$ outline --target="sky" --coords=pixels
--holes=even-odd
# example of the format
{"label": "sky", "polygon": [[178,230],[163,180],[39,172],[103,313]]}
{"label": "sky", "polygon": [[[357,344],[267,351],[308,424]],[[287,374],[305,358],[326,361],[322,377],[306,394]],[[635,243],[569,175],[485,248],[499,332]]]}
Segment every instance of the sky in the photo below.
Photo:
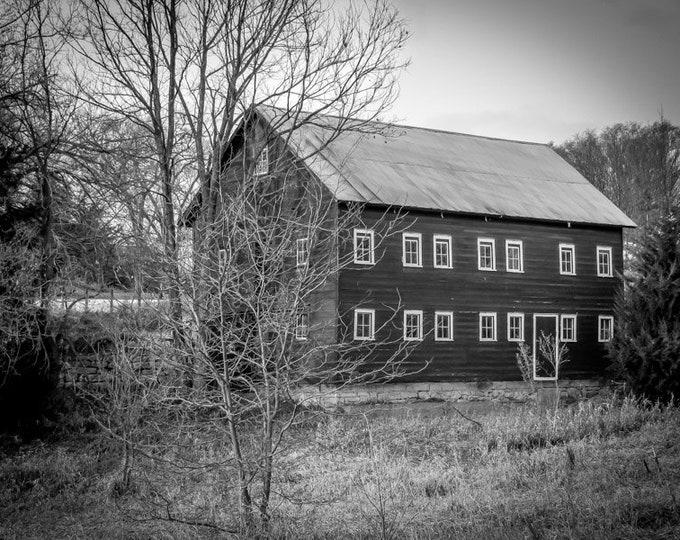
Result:
{"label": "sky", "polygon": [[404,51],[412,63],[400,77],[400,95],[388,115],[398,123],[472,134],[545,143],[552,141],[559,144],[579,132],[627,121],[654,122],[662,115],[676,125],[680,124],[680,0],[392,0],[411,33]]}

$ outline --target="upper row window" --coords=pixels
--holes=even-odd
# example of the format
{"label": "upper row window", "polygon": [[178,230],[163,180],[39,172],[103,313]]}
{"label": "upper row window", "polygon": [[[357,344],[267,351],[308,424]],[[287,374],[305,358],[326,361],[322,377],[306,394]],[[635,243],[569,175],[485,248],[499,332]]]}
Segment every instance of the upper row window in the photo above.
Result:
{"label": "upper row window", "polygon": [[421,243],[422,235],[419,233],[403,233],[403,266],[412,267],[422,267],[422,252]]}
{"label": "upper row window", "polygon": [[269,170],[268,147],[265,145],[262,149],[259,154],[256,162],[254,174],[257,176],[268,174]]}
{"label": "upper row window", "polygon": [[358,264],[364,264],[371,265],[375,263],[374,254],[374,231],[365,229],[354,229],[354,262]]}

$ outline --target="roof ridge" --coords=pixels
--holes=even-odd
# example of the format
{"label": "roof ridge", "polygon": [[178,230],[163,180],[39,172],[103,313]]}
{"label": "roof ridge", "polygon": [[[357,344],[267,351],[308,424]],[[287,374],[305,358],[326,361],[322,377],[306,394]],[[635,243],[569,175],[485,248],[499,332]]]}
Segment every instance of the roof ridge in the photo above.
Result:
{"label": "roof ridge", "polygon": [[[439,128],[435,128],[390,122],[379,120],[366,120],[365,122],[376,125],[380,125],[392,128],[402,128],[412,130],[419,130],[437,133],[462,136],[473,138],[529,145],[546,147],[550,148],[550,144],[538,142],[482,135],[447,130]],[[353,120],[353,118],[343,117],[339,115],[327,114],[318,114],[317,117],[322,118],[334,119],[343,118],[346,120]],[[279,107],[268,105],[266,106],[260,105],[260,107],[266,107],[286,113],[286,109]]]}

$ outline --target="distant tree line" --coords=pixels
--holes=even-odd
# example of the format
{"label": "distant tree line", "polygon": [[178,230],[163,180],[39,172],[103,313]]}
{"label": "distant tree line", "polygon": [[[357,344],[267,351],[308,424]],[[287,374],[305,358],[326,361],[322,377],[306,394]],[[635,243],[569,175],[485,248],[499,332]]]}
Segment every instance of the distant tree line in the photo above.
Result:
{"label": "distant tree line", "polygon": [[555,146],[555,150],[638,224],[641,229],[647,224],[656,222],[660,217],[669,213],[672,207],[677,205],[680,197],[680,129],[663,118],[651,124],[645,125],[634,122],[620,123],[605,127],[598,131],[588,130],[575,135],[560,145]]}

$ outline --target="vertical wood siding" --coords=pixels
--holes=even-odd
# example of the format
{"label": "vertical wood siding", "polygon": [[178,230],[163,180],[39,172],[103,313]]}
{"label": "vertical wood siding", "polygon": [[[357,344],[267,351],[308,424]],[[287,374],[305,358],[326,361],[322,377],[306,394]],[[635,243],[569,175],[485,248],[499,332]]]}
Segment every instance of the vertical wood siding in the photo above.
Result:
{"label": "vertical wood siding", "polygon": [[[343,325],[351,331],[351,310],[357,304],[376,309],[376,328],[390,320],[391,333],[385,330],[376,339],[401,336],[403,309],[424,310],[424,338],[406,360],[405,367],[417,370],[426,362],[431,362],[425,371],[405,378],[412,380],[511,380],[521,378],[515,359],[518,344],[507,340],[507,314],[513,312],[524,313],[524,338],[529,345],[533,340],[533,314],[577,314],[577,343],[568,343],[570,362],[560,368],[560,378],[574,378],[604,375],[608,364],[605,345],[597,342],[597,317],[602,314],[612,314],[614,298],[620,286],[617,276],[622,270],[622,230],[618,228],[539,223],[423,212],[409,212],[401,227],[422,234],[423,268],[405,268],[402,264],[402,232],[384,239],[376,254],[376,264],[371,267],[354,266],[341,271],[339,278],[339,304]],[[433,238],[435,234],[452,235],[453,269],[433,268]],[[434,311],[454,311],[454,342],[434,341]],[[477,240],[481,237],[495,239],[496,271],[479,271],[477,264]],[[506,272],[505,240],[521,240],[523,244],[524,273]],[[497,312],[497,342],[479,342],[479,312]],[[576,276],[566,276],[559,273],[559,243],[575,244]],[[597,277],[597,246],[612,247],[614,278]],[[373,227],[384,214],[384,209],[366,208],[363,214],[364,226]],[[395,316],[392,311],[400,302],[401,306]],[[351,244],[340,249],[351,250]]]}

